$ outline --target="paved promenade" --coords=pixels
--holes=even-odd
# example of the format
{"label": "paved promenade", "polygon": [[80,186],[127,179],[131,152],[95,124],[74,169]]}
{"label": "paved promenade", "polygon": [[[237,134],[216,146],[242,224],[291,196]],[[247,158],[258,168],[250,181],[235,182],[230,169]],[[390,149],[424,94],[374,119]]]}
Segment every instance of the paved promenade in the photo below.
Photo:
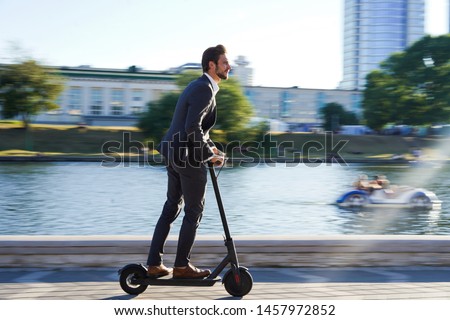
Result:
{"label": "paved promenade", "polygon": [[[368,299],[372,300],[419,299],[431,299],[435,300],[450,299],[450,267],[371,267],[366,268],[255,268],[250,270],[254,280],[253,290],[242,299],[273,300],[279,299],[304,300],[333,300],[337,299],[354,300]],[[212,287],[178,287],[161,287],[149,286],[145,292],[138,296],[132,296],[123,292],[119,286],[117,270],[110,268],[100,268],[92,269],[80,268],[53,270],[39,269],[13,269],[5,268],[0,270],[0,300],[30,299],[87,300],[128,300],[132,299],[157,300],[217,300],[237,299],[230,296],[220,283]]]}

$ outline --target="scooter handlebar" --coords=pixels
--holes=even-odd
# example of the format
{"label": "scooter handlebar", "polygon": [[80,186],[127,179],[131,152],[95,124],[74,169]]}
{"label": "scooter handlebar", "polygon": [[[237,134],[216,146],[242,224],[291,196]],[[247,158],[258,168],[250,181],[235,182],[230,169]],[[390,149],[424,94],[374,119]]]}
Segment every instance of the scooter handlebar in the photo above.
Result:
{"label": "scooter handlebar", "polygon": [[[214,155],[208,163],[213,165],[214,166],[222,166],[227,162],[228,158],[225,153],[219,150],[218,149],[218,154]],[[214,159],[216,159],[216,161],[210,161]],[[218,164],[215,163],[219,162],[218,163]]]}

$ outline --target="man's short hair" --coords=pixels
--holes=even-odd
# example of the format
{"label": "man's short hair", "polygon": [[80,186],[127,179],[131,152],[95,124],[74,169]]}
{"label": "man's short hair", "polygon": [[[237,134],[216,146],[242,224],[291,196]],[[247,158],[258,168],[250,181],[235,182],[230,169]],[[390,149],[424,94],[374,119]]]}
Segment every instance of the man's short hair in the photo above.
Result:
{"label": "man's short hair", "polygon": [[214,47],[210,47],[204,51],[203,55],[202,56],[202,67],[204,72],[207,72],[209,69],[209,62],[212,61],[216,64],[217,64],[221,54],[226,54],[226,50],[224,46],[219,44],[220,45],[218,45]]}

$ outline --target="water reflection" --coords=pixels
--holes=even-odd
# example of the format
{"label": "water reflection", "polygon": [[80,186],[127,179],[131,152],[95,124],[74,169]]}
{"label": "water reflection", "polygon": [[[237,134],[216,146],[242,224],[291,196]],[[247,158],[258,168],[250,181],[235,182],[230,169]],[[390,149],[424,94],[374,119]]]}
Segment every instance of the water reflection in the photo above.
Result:
{"label": "water reflection", "polygon": [[415,230],[414,234],[434,234],[438,227],[441,219],[441,209],[425,210],[416,210],[404,208],[384,207],[371,207],[367,208],[338,208],[343,222],[342,227],[343,233],[350,234],[411,234],[411,230]]}

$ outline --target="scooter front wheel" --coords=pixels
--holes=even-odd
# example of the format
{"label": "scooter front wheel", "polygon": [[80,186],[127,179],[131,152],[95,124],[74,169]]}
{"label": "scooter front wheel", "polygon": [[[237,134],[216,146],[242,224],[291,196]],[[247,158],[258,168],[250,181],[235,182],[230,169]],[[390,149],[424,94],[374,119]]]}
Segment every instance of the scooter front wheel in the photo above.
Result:
{"label": "scooter front wheel", "polygon": [[251,275],[247,269],[243,267],[239,267],[239,275],[235,274],[230,270],[224,275],[223,283],[227,292],[231,295],[237,297],[242,297],[246,295],[251,291],[253,284],[253,279]]}
{"label": "scooter front wheel", "polygon": [[123,290],[127,293],[133,295],[137,295],[142,293],[146,290],[148,286],[144,284],[138,283],[146,277],[146,270],[143,266],[135,264],[125,266],[120,272],[120,285]]}

